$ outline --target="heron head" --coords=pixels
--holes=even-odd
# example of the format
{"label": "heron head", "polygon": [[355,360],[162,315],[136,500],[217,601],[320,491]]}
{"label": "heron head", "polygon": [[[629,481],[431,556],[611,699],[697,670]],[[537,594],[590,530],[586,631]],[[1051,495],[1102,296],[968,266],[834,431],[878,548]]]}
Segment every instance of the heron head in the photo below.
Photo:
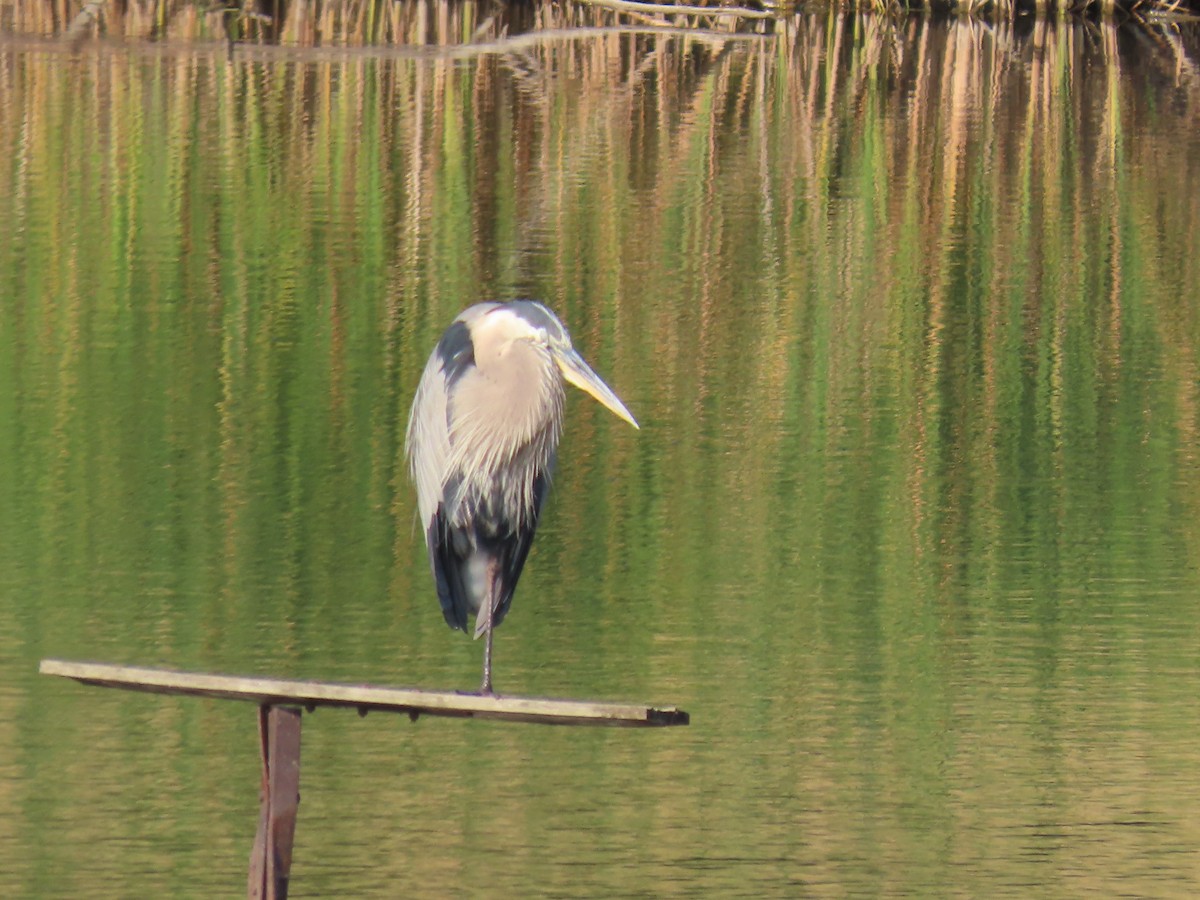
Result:
{"label": "heron head", "polygon": [[528,340],[546,351],[566,381],[587,393],[620,418],[637,428],[638,424],[621,400],[595,372],[573,347],[569,332],[555,314],[540,302],[527,300],[520,300],[497,305],[484,315],[493,319],[495,327],[503,328],[510,340]]}

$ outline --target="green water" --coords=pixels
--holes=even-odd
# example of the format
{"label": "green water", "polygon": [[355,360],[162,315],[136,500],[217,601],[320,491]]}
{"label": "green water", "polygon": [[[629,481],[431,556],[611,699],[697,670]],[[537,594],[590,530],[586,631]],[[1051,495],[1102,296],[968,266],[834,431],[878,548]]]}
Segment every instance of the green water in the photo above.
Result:
{"label": "green water", "polygon": [[774,40],[720,43],[659,36],[549,39],[516,53],[455,59],[160,46],[0,44],[0,722],[0,893],[7,897],[233,897],[242,892],[258,802],[254,707],[102,690],[35,674],[43,657],[449,689],[476,687],[482,647],[445,627],[431,584],[402,451],[408,405],[432,344],[460,308],[485,297],[536,296],[558,310],[585,355],[639,417],[639,433],[573,391],[554,490],[511,614],[496,636],[496,685],[501,692],[677,704],[693,715],[689,729],[597,730],[320,712],[306,717],[293,895],[334,897],[1191,896],[1200,891],[1200,255],[1200,86],[1194,57],[1096,23],[1009,29],[818,16]]}

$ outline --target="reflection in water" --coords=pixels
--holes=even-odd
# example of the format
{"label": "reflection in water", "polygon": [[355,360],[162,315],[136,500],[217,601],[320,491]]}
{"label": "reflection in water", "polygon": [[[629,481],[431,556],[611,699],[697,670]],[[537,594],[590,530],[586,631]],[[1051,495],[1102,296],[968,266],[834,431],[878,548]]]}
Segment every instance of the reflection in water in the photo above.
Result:
{"label": "reflection in water", "polygon": [[202,669],[433,686],[473,686],[480,648],[447,633],[431,591],[401,451],[405,416],[425,357],[445,322],[478,298],[532,295],[552,305],[644,425],[636,434],[590,403],[569,404],[569,446],[499,652],[509,691],[675,702],[694,713],[691,729],[652,735],[316,715],[307,720],[296,890],[335,895],[701,895],[1085,893],[1190,894],[1198,888],[1198,672],[1197,259],[1200,183],[1197,75],[1189,55],[1145,48],[1108,26],[1036,24],[1025,30],[818,16],[773,41],[725,43],[616,35],[461,61],[99,47],[71,56],[46,47],[0,50],[0,379],[0,667],[0,885],[8,896],[227,895],[239,890],[256,804],[253,714],[217,703],[120,696],[36,678],[36,660],[51,655]]}

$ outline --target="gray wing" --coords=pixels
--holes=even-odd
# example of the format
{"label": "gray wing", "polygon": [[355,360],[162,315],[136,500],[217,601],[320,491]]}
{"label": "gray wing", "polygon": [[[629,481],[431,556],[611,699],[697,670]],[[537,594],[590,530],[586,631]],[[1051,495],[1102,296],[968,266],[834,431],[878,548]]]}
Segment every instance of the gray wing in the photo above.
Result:
{"label": "gray wing", "polygon": [[417,495],[418,507],[440,602],[447,622],[465,631],[468,613],[478,605],[463,563],[470,554],[473,537],[450,528],[446,510],[447,504],[457,508],[457,500],[447,496],[458,492],[462,474],[454,471],[451,420],[453,416],[452,397],[455,383],[475,364],[469,324],[495,307],[496,303],[480,303],[469,308],[459,315],[442,336],[427,362],[415,395],[406,433],[406,448]]}
{"label": "gray wing", "polygon": [[406,449],[409,456],[411,473],[416,489],[421,523],[428,530],[450,476],[449,468],[452,450],[450,438],[451,394],[453,386],[468,368],[474,365],[473,347],[470,340],[470,324],[499,304],[487,302],[473,305],[459,315],[442,336],[428,360],[419,383],[411,410],[406,433]]}
{"label": "gray wing", "polygon": [[416,489],[419,513],[423,528],[427,530],[438,507],[446,477],[446,469],[451,453],[448,422],[446,380],[441,359],[436,349],[427,362],[415,396],[409,419],[406,436],[406,447],[409,458],[411,475]]}

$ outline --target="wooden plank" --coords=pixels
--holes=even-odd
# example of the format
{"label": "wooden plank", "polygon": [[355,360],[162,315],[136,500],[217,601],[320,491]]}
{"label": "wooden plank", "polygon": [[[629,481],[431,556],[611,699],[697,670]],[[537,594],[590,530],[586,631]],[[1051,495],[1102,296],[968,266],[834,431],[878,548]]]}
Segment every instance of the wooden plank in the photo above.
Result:
{"label": "wooden plank", "polygon": [[674,707],[656,708],[642,704],[597,702],[516,696],[475,694],[297,680],[246,677],[51,659],[41,661],[40,673],[73,678],[81,683],[156,693],[203,696],[250,701],[260,705],[295,704],[311,711],[320,706],[356,708],[361,714],[374,710],[407,713],[414,718],[421,714],[454,717],[465,717],[553,724],[584,724],[634,727],[688,725],[689,714]]}
{"label": "wooden plank", "polygon": [[260,710],[260,734],[262,741],[263,783],[261,791],[260,816],[250,861],[248,891],[249,900],[286,900],[290,881],[290,870],[299,800],[301,710],[289,707],[263,706]]}
{"label": "wooden plank", "polygon": [[299,800],[301,710],[289,707],[271,707],[268,715],[269,727],[269,806],[268,885],[272,890],[267,900],[286,900],[288,889]]}

